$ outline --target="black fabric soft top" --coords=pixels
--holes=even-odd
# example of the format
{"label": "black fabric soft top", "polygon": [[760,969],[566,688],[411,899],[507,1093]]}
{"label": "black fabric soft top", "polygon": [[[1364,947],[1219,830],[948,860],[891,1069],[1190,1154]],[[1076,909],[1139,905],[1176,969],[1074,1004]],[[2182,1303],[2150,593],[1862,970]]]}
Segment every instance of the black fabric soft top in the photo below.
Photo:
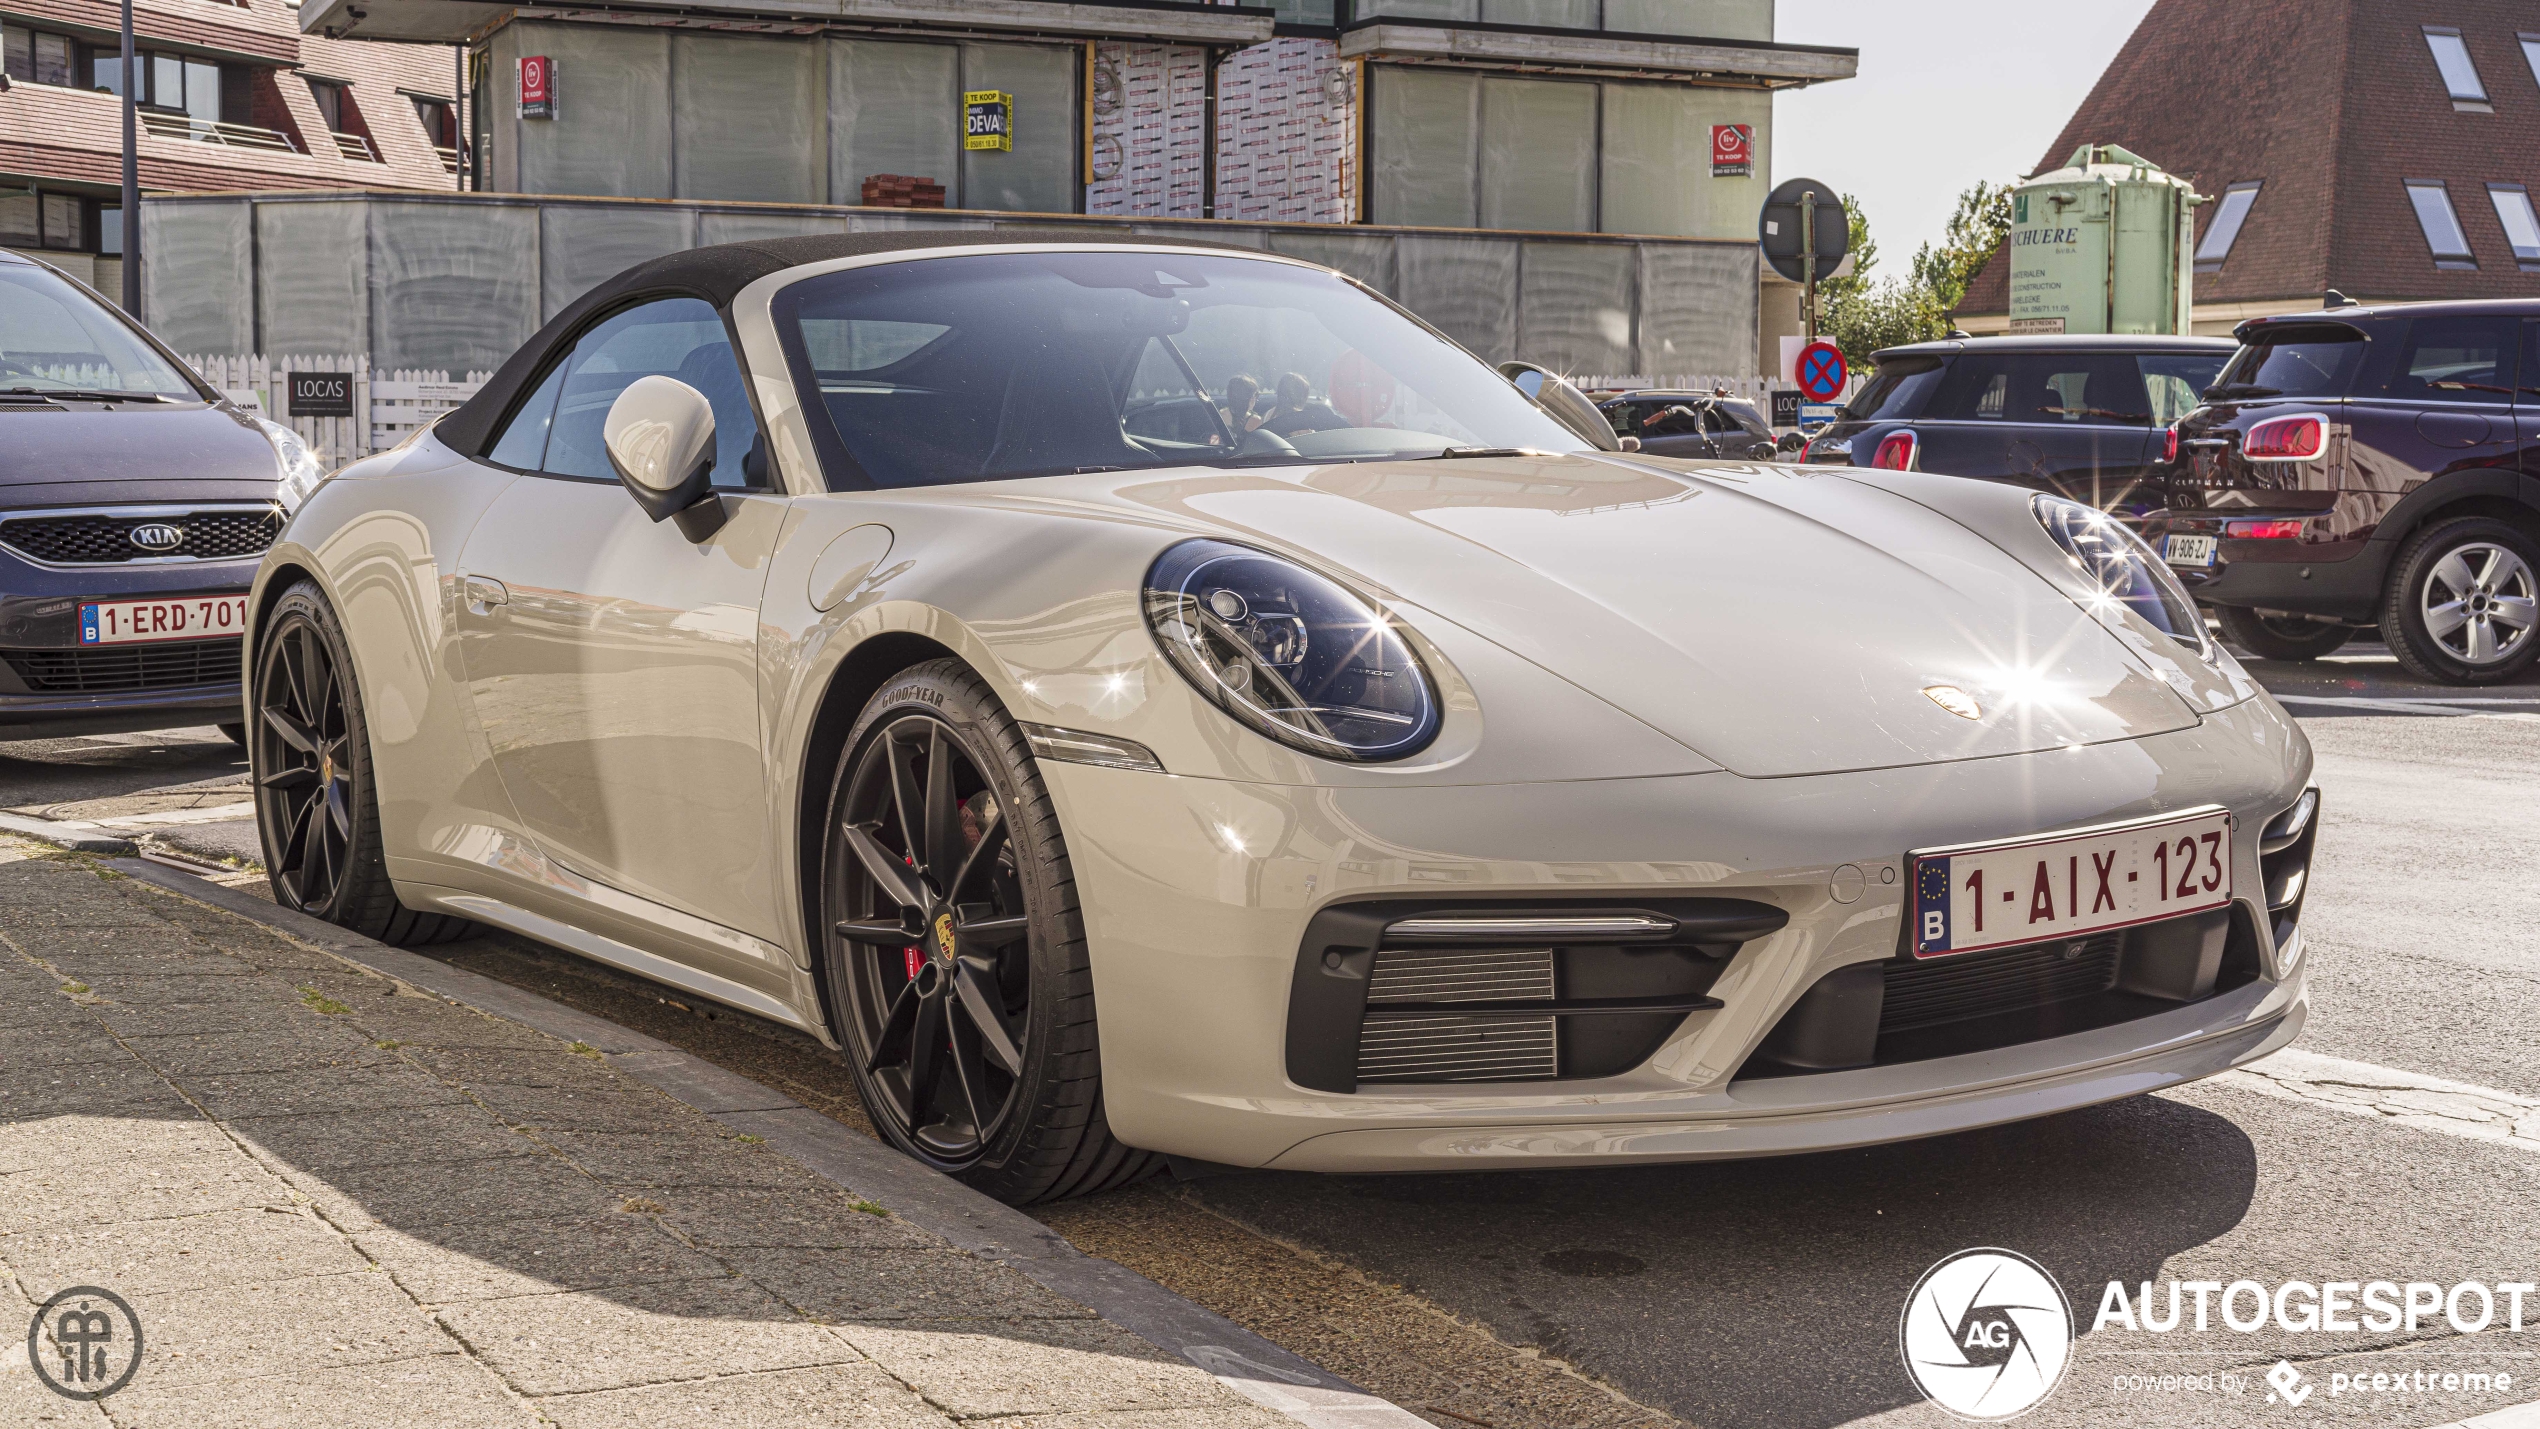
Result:
{"label": "black fabric soft top", "polygon": [[696,296],[722,310],[750,283],[784,269],[836,259],[949,247],[1029,243],[1142,245],[1218,248],[1237,253],[1259,253],[1238,245],[1082,229],[1008,228],[993,230],[916,230],[814,235],[723,244],[685,250],[641,263],[596,286],[553,318],[506,360],[484,388],[434,427],[434,436],[453,451],[481,458],[502,419],[529,384],[543,372],[552,349],[578,332],[592,314],[617,306],[630,298],[652,294]]}

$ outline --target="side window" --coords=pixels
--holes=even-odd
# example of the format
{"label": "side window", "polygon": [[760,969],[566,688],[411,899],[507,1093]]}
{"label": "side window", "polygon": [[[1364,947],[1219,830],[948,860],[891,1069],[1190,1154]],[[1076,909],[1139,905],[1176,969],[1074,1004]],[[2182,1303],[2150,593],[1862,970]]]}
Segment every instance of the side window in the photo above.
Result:
{"label": "side window", "polygon": [[2389,392],[2395,398],[2432,402],[2495,403],[2512,401],[2518,335],[2514,319],[2501,317],[2420,318],[2413,323]]}
{"label": "side window", "polygon": [[1952,362],[1929,416],[1952,420],[2003,420],[2009,405],[2011,380],[2011,359],[2005,354],[1964,354]]}
{"label": "side window", "polygon": [[755,485],[743,467],[760,434],[723,324],[710,305],[696,298],[659,299],[618,313],[583,334],[560,369],[563,375],[542,467],[550,475],[615,479],[603,442],[604,421],[617,396],[644,375],[662,375],[687,383],[707,398],[715,415],[717,453],[710,481],[719,488]]}
{"label": "side window", "polygon": [[[2146,425],[2152,419],[2144,382],[2134,362],[2124,356],[2080,354],[2069,356],[2044,355],[2022,363],[2024,380],[2016,379],[2013,395],[2013,419],[2047,423]],[[2033,402],[2031,410],[2017,410]]]}
{"label": "side window", "polygon": [[488,453],[488,460],[498,465],[529,471],[538,471],[543,460],[558,392],[563,384],[566,364],[559,361],[509,420],[502,433]]}
{"label": "side window", "polygon": [[2521,366],[2518,381],[2517,399],[2524,407],[2540,407],[2540,318],[2525,319],[2523,326],[2523,340]]}

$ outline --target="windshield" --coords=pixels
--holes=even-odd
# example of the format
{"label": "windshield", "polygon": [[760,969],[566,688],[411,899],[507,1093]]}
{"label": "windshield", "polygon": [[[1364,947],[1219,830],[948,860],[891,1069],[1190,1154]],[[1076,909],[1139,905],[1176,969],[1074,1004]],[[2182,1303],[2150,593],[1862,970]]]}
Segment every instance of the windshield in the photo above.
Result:
{"label": "windshield", "polygon": [[1431,457],[1457,449],[1585,450],[1580,438],[1531,405],[1495,371],[1367,293],[1318,269],[1230,256],[1111,251],[968,255],[845,270],[796,282],[776,295],[774,315],[834,488],[907,487],[1101,470]]}
{"label": "windshield", "polygon": [[2344,396],[2365,352],[2362,334],[2343,326],[2263,328],[2233,356],[2214,389],[2222,399],[2264,396],[2331,397]]}
{"label": "windshield", "polygon": [[174,366],[133,333],[118,316],[46,267],[0,263],[0,392],[29,393],[86,392],[161,396],[199,401],[199,393]]}
{"label": "windshield", "polygon": [[2141,355],[2137,359],[2152,408],[2151,417],[2153,424],[2168,427],[2199,405],[2202,392],[2214,382],[2229,353],[2217,351],[2210,353]]}

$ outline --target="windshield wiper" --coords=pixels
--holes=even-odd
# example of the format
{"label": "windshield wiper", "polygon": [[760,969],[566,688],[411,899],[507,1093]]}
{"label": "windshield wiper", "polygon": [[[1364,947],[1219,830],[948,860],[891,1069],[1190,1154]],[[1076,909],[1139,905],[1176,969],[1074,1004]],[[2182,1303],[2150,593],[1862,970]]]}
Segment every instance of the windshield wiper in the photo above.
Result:
{"label": "windshield wiper", "polygon": [[40,400],[58,400],[104,402],[142,401],[159,402],[170,400],[162,394],[145,392],[126,392],[80,389],[42,389],[24,386],[6,388],[6,395],[31,397]]}
{"label": "windshield wiper", "polygon": [[1426,457],[1402,457],[1396,459],[1411,460],[1427,460],[1510,457],[1544,455],[1526,449],[1507,447],[1454,447],[1450,446]]}

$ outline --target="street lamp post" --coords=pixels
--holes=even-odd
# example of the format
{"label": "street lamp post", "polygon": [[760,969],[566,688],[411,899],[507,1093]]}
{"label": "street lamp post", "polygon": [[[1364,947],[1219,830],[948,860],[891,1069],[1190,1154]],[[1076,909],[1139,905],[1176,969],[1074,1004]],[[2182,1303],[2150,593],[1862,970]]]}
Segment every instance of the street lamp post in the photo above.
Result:
{"label": "street lamp post", "polygon": [[137,162],[137,110],[133,0],[122,0],[120,30],[121,49],[122,147],[121,188],[121,302],[125,312],[137,318],[140,314],[139,193]]}

